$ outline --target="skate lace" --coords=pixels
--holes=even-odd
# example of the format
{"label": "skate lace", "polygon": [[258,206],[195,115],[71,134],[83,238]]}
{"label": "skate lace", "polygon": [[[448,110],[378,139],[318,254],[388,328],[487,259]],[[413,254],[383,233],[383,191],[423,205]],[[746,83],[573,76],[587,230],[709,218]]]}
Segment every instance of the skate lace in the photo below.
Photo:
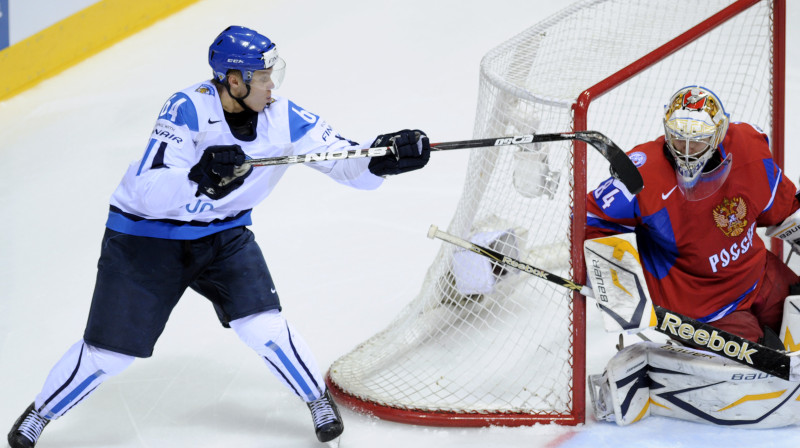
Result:
{"label": "skate lace", "polygon": [[317,427],[336,421],[336,417],[332,408],[325,395],[317,400],[308,403],[309,408],[310,408],[315,425]]}
{"label": "skate lace", "polygon": [[18,431],[32,442],[36,442],[41,434],[48,421],[42,417],[33,409],[25,418],[19,427]]}

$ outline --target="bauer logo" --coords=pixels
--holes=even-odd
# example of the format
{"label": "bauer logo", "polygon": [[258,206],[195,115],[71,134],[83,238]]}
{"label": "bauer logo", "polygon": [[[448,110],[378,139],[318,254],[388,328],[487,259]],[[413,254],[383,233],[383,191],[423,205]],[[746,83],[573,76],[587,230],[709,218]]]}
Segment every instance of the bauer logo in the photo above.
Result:
{"label": "bauer logo", "polygon": [[604,277],[601,270],[600,264],[598,260],[593,258],[592,260],[592,272],[594,276],[593,284],[592,288],[596,295],[598,300],[606,303],[609,301],[606,290]]}
{"label": "bauer logo", "polygon": [[757,349],[749,348],[751,343],[741,338],[741,343],[734,340],[729,340],[717,330],[708,331],[703,329],[697,329],[690,322],[685,322],[677,315],[667,312],[664,317],[663,321],[660,325],[660,329],[666,334],[671,334],[681,339],[714,352],[721,353],[732,359],[737,359],[753,366],[752,356],[758,353]]}
{"label": "bauer logo", "polygon": [[[800,226],[794,225],[787,230],[783,231],[777,235],[774,236],[780,239],[787,240],[789,240],[788,237],[800,230]],[[793,241],[797,241],[795,240],[790,240]]]}
{"label": "bauer logo", "polygon": [[706,352],[697,351],[675,346],[670,344],[667,344],[660,347],[661,350],[670,351],[675,353],[679,353],[692,356],[710,359],[714,359],[715,355],[710,354]]}
{"label": "bauer logo", "polygon": [[647,159],[647,157],[645,153],[638,151],[637,152],[631,153],[629,156],[630,159],[636,167],[640,167],[644,165]]}
{"label": "bauer logo", "polygon": [[501,146],[515,144],[524,144],[533,142],[533,135],[520,135],[522,136],[517,136],[505,138],[497,139],[494,144],[494,146]]}

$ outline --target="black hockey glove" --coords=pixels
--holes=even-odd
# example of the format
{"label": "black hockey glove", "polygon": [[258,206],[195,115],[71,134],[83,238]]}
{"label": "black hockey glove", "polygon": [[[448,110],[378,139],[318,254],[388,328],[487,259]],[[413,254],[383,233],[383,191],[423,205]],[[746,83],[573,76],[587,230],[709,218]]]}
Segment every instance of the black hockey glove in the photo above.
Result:
{"label": "black hockey glove", "polygon": [[378,136],[371,146],[371,148],[393,146],[394,154],[371,158],[368,168],[376,176],[394,175],[419,169],[426,165],[430,156],[430,145],[429,140],[425,133],[419,130],[402,130],[397,132]]}
{"label": "black hockey glove", "polygon": [[198,184],[197,196],[203,194],[212,199],[221,199],[242,185],[246,177],[250,175],[253,169],[251,165],[245,163],[245,154],[239,145],[221,145],[208,147],[197,164],[191,168],[188,178]]}

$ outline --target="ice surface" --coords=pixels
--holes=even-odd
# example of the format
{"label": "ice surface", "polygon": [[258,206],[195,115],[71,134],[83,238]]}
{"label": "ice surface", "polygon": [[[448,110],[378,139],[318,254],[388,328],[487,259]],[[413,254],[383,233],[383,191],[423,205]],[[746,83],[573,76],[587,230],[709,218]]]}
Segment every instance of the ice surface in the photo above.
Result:
{"label": "ice surface", "polygon": [[[0,428],[4,431],[33,399],[52,364],[81,336],[88,310],[109,197],[129,162],[140,157],[159,109],[172,92],[210,76],[205,57],[210,40],[228,24],[256,27],[276,41],[289,66],[281,94],[328,120],[350,139],[365,140],[376,134],[406,128],[423,128],[434,141],[471,139],[480,59],[493,46],[564,7],[559,2],[522,0],[468,1],[448,0],[338,1],[306,0],[223,1],[205,0],[151,27],[26,92],[0,104],[0,208],[0,286]],[[435,153],[424,170],[390,179],[376,192],[353,191],[303,167],[291,168],[271,197],[254,211],[254,230],[272,271],[287,316],[310,344],[323,367],[383,328],[415,294],[440,244],[424,237],[430,224],[448,225],[460,194],[468,152]],[[45,431],[39,447],[317,447],[306,406],[278,383],[260,360],[230,332],[220,327],[208,302],[191,292],[178,304],[152,358],[138,361]],[[340,448],[391,447],[694,447],[699,446],[800,447],[798,429],[758,430],[723,429],[654,417],[625,428],[592,421],[580,427],[541,426],[526,428],[444,429],[395,424],[342,410],[346,428]],[[795,117],[791,109],[800,99],[800,47],[794,25],[800,20],[799,5],[789,2],[787,66],[787,174],[796,181],[800,170],[791,132]],[[588,373],[598,373],[614,351],[615,336],[603,334],[598,316],[589,316]]]}

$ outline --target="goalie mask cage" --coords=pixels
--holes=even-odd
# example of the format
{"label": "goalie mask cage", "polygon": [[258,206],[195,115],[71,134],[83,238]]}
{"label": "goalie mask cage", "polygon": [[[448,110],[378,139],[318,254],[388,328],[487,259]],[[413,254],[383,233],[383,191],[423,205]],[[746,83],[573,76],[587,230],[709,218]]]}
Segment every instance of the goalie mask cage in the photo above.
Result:
{"label": "goalie mask cage", "polygon": [[[716,92],[733,119],[758,125],[768,133],[776,161],[782,167],[783,115],[784,1],[593,0],[578,2],[490,51],[481,61],[475,138],[591,129],[604,133],[625,150],[663,134],[663,106],[674,92],[687,85],[700,84]],[[332,364],[325,379],[338,402],[385,419],[407,423],[441,426],[529,425],[536,423],[581,424],[585,418],[585,298],[534,276],[505,270],[455,246],[443,244],[429,269],[419,293],[387,327]],[[557,142],[472,150],[462,196],[447,231],[559,275],[582,282],[586,275],[582,255],[587,191],[609,177],[608,162],[582,142]]]}

